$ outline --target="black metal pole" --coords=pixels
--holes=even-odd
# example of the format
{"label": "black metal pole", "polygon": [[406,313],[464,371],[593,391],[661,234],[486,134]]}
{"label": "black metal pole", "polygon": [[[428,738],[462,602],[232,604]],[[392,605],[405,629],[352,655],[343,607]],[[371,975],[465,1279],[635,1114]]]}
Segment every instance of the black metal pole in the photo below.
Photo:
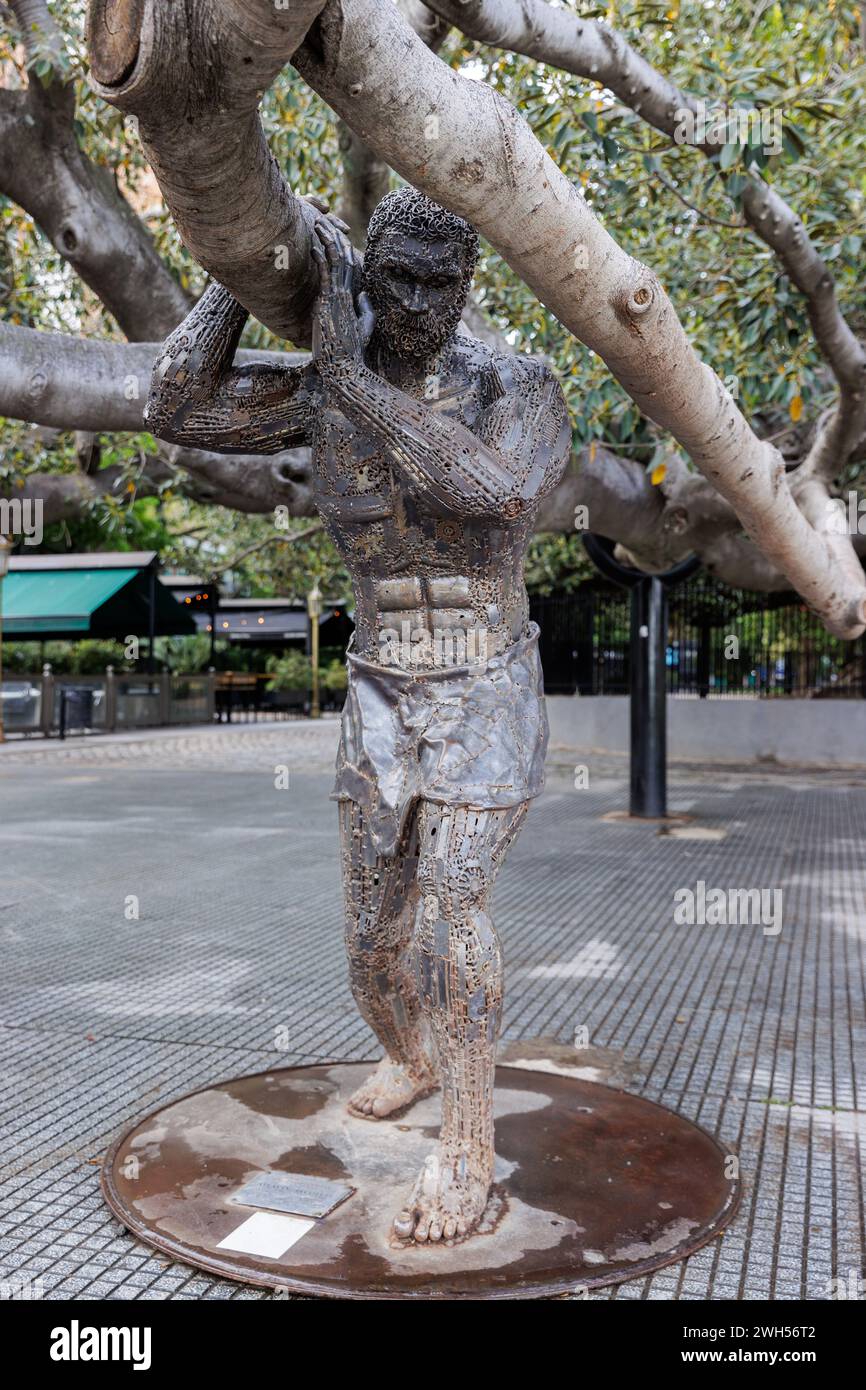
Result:
{"label": "black metal pole", "polygon": [[631,596],[630,668],[630,720],[631,742],[630,775],[630,815],[643,818],[661,818],[667,815],[666,790],[666,670],[667,602],[664,584],[657,576],[644,576],[633,585]]}
{"label": "black metal pole", "polygon": [[704,699],[708,698],[710,686],[711,626],[705,621],[700,624],[697,658],[697,682],[699,698]]}
{"label": "black metal pole", "polygon": [[666,658],[668,615],[667,588],[690,577],[700,566],[699,558],[691,556],[659,576],[651,576],[614,559],[612,542],[585,532],[582,539],[588,554],[602,574],[631,590],[630,671],[630,815],[640,818],[661,818],[667,815],[666,792]]}

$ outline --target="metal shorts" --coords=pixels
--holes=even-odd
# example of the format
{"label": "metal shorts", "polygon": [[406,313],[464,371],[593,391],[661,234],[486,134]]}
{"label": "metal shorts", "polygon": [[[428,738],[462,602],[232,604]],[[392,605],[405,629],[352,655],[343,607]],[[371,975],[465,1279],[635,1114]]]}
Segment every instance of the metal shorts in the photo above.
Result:
{"label": "metal shorts", "polygon": [[348,693],[344,707],[333,799],[354,801],[364,809],[373,846],[383,858],[395,855],[412,808],[418,800],[483,809],[506,808],[540,795],[548,733],[536,624],[531,624],[527,637],[481,664],[415,672],[378,665],[348,652]]}

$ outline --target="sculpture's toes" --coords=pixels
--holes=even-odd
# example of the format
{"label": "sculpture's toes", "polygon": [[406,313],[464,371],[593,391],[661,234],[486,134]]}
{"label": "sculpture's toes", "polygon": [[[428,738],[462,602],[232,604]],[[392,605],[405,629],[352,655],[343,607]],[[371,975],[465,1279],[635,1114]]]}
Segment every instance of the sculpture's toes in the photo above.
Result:
{"label": "sculpture's toes", "polygon": [[363,1117],[369,1116],[372,1110],[373,1104],[373,1100],[366,1088],[361,1088],[352,1095],[348,1102],[347,1107],[350,1113]]}
{"label": "sculpture's toes", "polygon": [[[455,1238],[458,1228],[457,1218],[447,1216],[437,1207],[432,1208],[416,1207],[412,1211],[404,1209],[395,1220],[394,1225],[395,1232],[402,1240],[414,1240],[418,1245],[435,1244]],[[466,1231],[466,1222],[462,1224]]]}
{"label": "sculpture's toes", "polygon": [[415,1214],[407,1209],[403,1209],[394,1220],[394,1230],[399,1239],[404,1240],[408,1240],[413,1236],[415,1224]]}
{"label": "sculpture's toes", "polygon": [[411,1098],[411,1091],[407,1090],[405,1095],[395,1092],[388,1096],[379,1095],[373,1098],[366,1113],[378,1118],[384,1118],[395,1109],[399,1108],[408,1103]]}
{"label": "sculpture's toes", "polygon": [[[485,1183],[464,1177],[463,1164],[441,1163],[437,1155],[431,1155],[425,1162],[407,1206],[399,1213],[394,1222],[395,1235],[403,1241],[413,1240],[420,1245],[432,1244],[464,1238],[476,1227],[486,1207],[488,1187]],[[461,1177],[457,1176],[456,1166],[461,1167]]]}
{"label": "sculpture's toes", "polygon": [[419,1077],[406,1072],[401,1065],[383,1059],[376,1071],[348,1100],[348,1109],[351,1114],[368,1119],[384,1119],[407,1108],[415,1101],[430,1093],[437,1085],[432,1073]]}

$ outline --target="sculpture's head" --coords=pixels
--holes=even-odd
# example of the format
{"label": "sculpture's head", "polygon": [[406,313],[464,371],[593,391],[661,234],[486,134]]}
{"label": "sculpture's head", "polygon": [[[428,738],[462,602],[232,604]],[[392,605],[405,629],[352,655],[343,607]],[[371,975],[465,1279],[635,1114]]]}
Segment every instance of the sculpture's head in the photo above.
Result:
{"label": "sculpture's head", "polygon": [[401,357],[429,357],[447,341],[459,323],[469,291],[479,249],[478,235],[467,222],[436,204],[407,184],[383,198],[375,209],[369,222],[364,260],[364,286],[375,312],[377,332],[392,352]]}

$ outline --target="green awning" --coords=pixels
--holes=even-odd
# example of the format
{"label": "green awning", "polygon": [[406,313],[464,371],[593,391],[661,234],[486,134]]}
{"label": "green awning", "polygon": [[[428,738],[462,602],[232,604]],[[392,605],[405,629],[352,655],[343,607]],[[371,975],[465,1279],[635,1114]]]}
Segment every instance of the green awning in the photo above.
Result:
{"label": "green awning", "polygon": [[10,572],[3,582],[2,609],[4,631],[11,637],[27,633],[53,632],[89,633],[93,613],[137,575],[137,569],[113,569],[109,570]]}
{"label": "green awning", "polygon": [[[21,640],[42,640],[70,638],[99,638],[122,639],[128,635],[147,636],[152,622],[155,635],[186,635],[196,633],[194,619],[146,567],[61,567],[56,564],[45,568],[12,568],[2,582],[2,618],[4,635]],[[154,613],[151,619],[151,593],[154,600]]]}

